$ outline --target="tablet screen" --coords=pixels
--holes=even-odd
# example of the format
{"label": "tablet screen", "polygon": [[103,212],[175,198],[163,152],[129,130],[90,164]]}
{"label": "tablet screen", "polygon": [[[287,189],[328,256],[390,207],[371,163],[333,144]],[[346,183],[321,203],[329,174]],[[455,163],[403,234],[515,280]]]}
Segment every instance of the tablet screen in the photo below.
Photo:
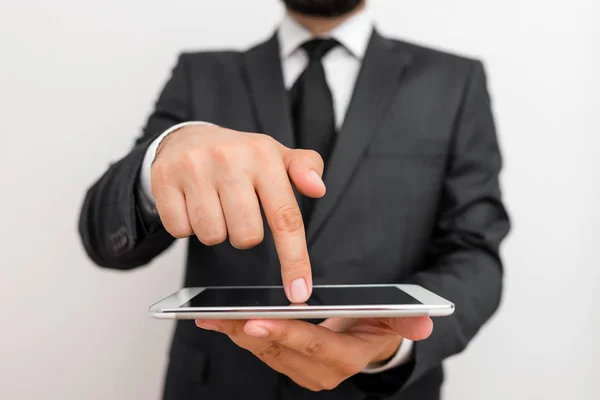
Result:
{"label": "tablet screen", "polygon": [[[402,304],[418,305],[422,303],[398,288],[392,287],[337,287],[333,288],[321,287],[315,287],[307,304],[311,306],[336,306],[347,305],[351,306],[364,305],[379,305]],[[180,307],[273,307],[290,305],[283,288],[207,288]]]}

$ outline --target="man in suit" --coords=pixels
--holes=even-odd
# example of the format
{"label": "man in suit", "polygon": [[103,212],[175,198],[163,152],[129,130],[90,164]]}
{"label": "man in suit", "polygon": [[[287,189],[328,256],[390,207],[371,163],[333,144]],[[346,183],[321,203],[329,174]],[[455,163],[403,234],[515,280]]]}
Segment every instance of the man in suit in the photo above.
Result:
{"label": "man in suit", "polygon": [[290,302],[305,302],[315,284],[416,283],[455,302],[456,314],[432,322],[429,318],[362,320],[330,319],[318,324],[294,321],[177,321],[164,391],[164,399],[218,398],[223,399],[438,399],[443,378],[442,361],[462,350],[498,307],[503,277],[498,247],[510,228],[498,184],[501,161],[482,63],[384,37],[374,30],[363,0],[283,0],[288,10],[275,36],[249,50],[182,54],[143,132],[129,154],[111,166],[87,193],[80,218],[80,232],[87,253],[99,266],[128,270],[148,263],[178,238],[190,237],[185,286],[244,285],[283,285]]}

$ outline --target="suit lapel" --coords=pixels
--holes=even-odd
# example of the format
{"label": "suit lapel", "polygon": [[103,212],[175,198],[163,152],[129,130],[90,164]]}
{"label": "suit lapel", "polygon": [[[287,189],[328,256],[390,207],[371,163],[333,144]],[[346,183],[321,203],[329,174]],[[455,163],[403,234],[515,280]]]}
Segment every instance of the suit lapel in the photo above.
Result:
{"label": "suit lapel", "polygon": [[381,37],[377,32],[373,31],[355,87],[353,96],[343,125],[328,164],[324,179],[327,189],[327,194],[316,203],[307,235],[309,245],[313,242],[321,227],[333,210],[356,168],[372,136],[377,130],[392,98],[397,89],[397,84],[404,68],[410,61],[410,56],[407,52],[397,51],[394,47],[393,42]]}
{"label": "suit lapel", "polygon": [[277,35],[273,35],[268,41],[260,44],[244,53],[244,61],[246,72],[246,78],[259,122],[260,131],[273,137],[287,147],[294,148],[295,142],[291,120],[289,102],[284,85]]}

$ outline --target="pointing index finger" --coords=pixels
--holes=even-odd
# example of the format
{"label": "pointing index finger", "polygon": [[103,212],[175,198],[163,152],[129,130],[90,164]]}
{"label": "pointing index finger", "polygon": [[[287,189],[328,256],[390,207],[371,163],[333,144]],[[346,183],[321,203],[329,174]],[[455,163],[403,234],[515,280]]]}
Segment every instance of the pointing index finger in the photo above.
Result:
{"label": "pointing index finger", "polygon": [[261,171],[261,175],[256,183],[257,192],[266,215],[267,221],[272,232],[279,259],[281,264],[282,281],[288,298],[292,303],[301,303],[307,301],[312,291],[312,281],[311,270],[302,216],[294,195],[288,176],[282,161],[277,165],[270,165]]}

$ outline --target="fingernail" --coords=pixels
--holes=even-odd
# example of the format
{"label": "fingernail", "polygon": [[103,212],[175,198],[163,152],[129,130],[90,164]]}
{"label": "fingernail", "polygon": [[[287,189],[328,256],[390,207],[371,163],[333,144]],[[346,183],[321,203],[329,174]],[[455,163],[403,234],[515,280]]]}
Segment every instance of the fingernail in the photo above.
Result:
{"label": "fingernail", "polygon": [[309,179],[321,185],[323,185],[324,184],[322,179],[319,174],[315,171],[314,170],[310,170],[308,174]]}
{"label": "fingernail", "polygon": [[219,327],[215,324],[207,321],[196,321],[196,324],[198,327],[206,330],[219,331]]}
{"label": "fingernail", "polygon": [[301,303],[307,301],[309,296],[308,292],[308,288],[305,279],[301,278],[296,278],[291,284],[290,292],[291,296],[290,300],[294,303]]}
{"label": "fingernail", "polygon": [[244,330],[247,335],[259,338],[264,338],[268,337],[270,333],[267,329],[262,326],[258,324],[249,324],[245,326]]}

